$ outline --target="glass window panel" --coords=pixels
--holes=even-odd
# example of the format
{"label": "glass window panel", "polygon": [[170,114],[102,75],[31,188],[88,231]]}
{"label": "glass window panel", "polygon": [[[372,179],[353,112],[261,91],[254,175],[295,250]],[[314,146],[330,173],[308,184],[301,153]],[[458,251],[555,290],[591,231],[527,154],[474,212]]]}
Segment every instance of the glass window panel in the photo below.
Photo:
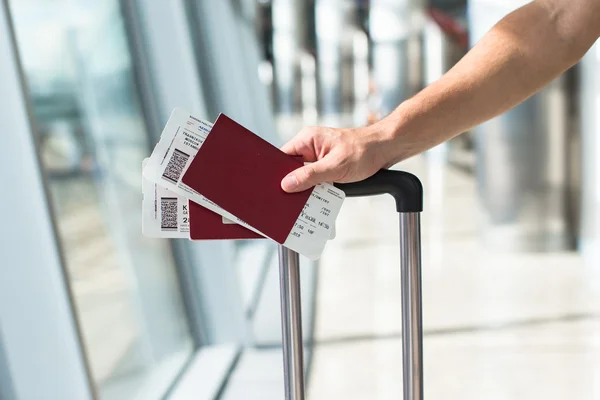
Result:
{"label": "glass window panel", "polygon": [[[49,185],[53,210],[56,215],[60,240],[66,259],[69,281],[73,294],[86,352],[100,399],[134,399],[150,384],[157,385],[162,378],[166,389],[193,349],[177,279],[172,251],[168,241],[147,239],[141,235],[141,164],[151,148],[141,112],[125,30],[117,0],[12,0],[10,6],[31,98],[42,163]],[[153,396],[160,396],[161,389],[152,389]]]}

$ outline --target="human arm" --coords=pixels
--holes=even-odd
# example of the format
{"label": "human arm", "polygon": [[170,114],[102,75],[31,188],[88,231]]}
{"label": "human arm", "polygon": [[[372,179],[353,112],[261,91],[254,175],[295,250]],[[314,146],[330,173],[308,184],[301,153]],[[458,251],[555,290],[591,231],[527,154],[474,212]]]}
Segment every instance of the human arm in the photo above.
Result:
{"label": "human arm", "polygon": [[287,191],[303,190],[323,181],[350,182],[366,178],[378,170],[420,153],[456,136],[469,129],[510,109],[530,97],[566,70],[579,61],[600,35],[600,0],[536,0],[506,16],[497,24],[449,71],[441,78],[398,106],[390,115],[370,126],[353,129],[336,129],[321,127],[306,128],[281,149],[289,154],[302,155],[310,164],[293,172],[283,180],[282,187]]}

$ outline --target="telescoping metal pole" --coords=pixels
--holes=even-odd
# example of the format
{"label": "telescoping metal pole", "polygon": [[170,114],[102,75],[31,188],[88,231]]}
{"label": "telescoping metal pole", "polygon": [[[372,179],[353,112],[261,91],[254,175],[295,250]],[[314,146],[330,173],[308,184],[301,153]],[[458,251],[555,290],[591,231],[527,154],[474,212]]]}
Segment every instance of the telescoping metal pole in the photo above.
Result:
{"label": "telescoping metal pole", "polygon": [[303,344],[301,304],[300,267],[298,253],[279,245],[280,296],[281,300],[282,330],[282,338],[284,370],[285,400],[305,400],[303,349]]}
{"label": "telescoping metal pole", "polygon": [[421,280],[421,254],[420,231],[420,213],[400,213],[400,239],[402,318],[403,371],[403,385],[404,400],[423,400],[423,359],[422,336],[422,303]]}

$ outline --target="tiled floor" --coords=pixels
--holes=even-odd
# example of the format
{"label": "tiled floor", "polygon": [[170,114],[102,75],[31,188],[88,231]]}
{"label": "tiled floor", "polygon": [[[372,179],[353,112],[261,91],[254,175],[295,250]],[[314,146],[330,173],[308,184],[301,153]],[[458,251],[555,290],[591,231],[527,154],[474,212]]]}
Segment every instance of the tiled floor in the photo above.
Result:
{"label": "tiled floor", "polygon": [[[417,172],[424,182],[426,197],[422,223],[423,259],[425,394],[427,399],[546,399],[592,400],[600,398],[600,263],[596,260],[583,261],[576,253],[515,254],[494,252],[481,243],[480,217],[473,177],[462,172],[428,166],[422,158],[415,158],[401,167]],[[319,277],[314,354],[308,389],[309,399],[340,399],[349,400],[401,398],[401,325],[398,238],[398,228],[391,197],[379,197],[368,199],[348,199],[336,224],[338,237],[329,244],[318,268]]]}

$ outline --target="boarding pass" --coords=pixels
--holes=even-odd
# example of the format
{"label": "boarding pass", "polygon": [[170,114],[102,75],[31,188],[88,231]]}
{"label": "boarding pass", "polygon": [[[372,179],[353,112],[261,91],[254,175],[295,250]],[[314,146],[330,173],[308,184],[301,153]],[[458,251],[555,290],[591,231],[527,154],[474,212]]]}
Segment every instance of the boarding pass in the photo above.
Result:
{"label": "boarding pass", "polygon": [[[190,228],[188,199],[164,187],[150,181],[142,176],[142,190],[143,194],[142,209],[142,232],[144,236],[155,238],[190,238]],[[142,169],[145,167],[149,160],[147,157],[142,164]]]}

